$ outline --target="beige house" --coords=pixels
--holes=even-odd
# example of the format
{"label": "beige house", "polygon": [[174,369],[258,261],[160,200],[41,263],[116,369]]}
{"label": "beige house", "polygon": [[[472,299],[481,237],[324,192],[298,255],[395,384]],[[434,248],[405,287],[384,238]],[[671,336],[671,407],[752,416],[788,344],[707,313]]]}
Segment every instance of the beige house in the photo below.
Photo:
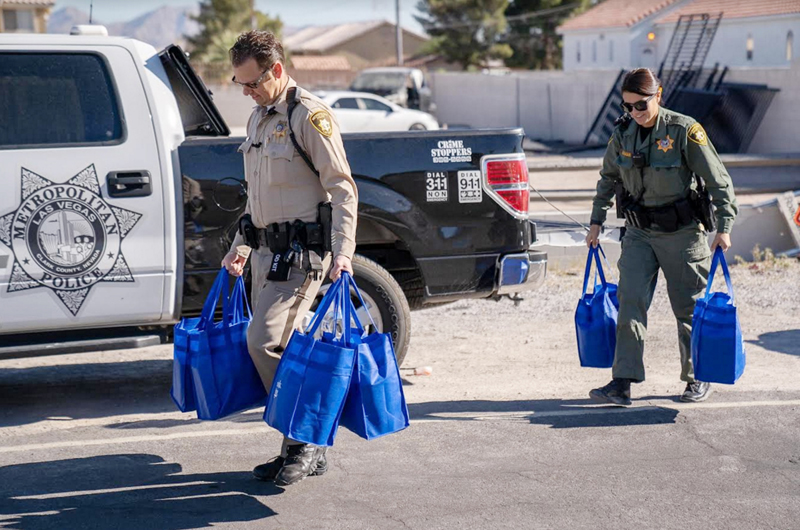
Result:
{"label": "beige house", "polygon": [[331,56],[323,55],[291,55],[289,61],[289,72],[299,85],[315,90],[340,89],[348,87],[355,77],[356,73],[345,56],[335,55]]}
{"label": "beige house", "polygon": [[[396,64],[396,26],[391,22],[383,20],[325,26],[308,26],[284,38],[283,45],[291,56],[344,56],[355,71],[378,64]],[[408,57],[419,55],[428,38],[403,28],[403,56]]]}
{"label": "beige house", "polygon": [[8,33],[12,32],[27,33],[45,33],[47,30],[47,21],[51,10],[55,3],[55,0],[0,0],[0,33],[4,32]]}

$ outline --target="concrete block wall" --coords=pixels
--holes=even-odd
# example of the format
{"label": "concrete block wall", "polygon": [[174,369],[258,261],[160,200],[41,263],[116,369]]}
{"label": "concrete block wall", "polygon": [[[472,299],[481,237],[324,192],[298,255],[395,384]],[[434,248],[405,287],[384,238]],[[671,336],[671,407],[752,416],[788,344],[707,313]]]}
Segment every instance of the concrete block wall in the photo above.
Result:
{"label": "concrete block wall", "polygon": [[[502,76],[467,73],[442,72],[431,74],[431,83],[437,108],[436,115],[441,123],[479,127],[523,127],[530,138],[551,141],[560,140],[569,143],[581,143],[619,72],[609,70],[567,71],[542,71],[520,72]],[[726,80],[733,82],[763,84],[779,89],[750,147],[749,153],[758,154],[800,152],[800,57],[787,67],[753,68],[740,67],[730,69]],[[214,95],[214,101],[228,124],[234,130],[244,129],[254,103],[250,98],[243,96],[240,87],[229,85],[209,85]]]}
{"label": "concrete block wall", "polygon": [[[582,142],[619,72],[608,70],[587,70],[570,72],[556,71],[517,72],[503,76],[495,76],[476,73],[432,73],[431,83],[437,108],[437,118],[443,123],[468,125],[472,127],[497,127],[522,126],[529,138],[545,140],[559,140],[569,143]],[[800,152],[800,57],[787,67],[751,68],[742,67],[730,69],[725,80],[732,82],[763,84],[779,89],[748,151],[753,154]]]}

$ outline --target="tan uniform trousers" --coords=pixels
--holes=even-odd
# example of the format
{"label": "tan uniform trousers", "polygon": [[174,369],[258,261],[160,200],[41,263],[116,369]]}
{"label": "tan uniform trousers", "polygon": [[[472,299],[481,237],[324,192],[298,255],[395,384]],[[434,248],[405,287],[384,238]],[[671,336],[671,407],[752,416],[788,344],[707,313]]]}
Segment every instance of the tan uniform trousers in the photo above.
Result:
{"label": "tan uniform trousers", "polygon": [[247,339],[249,352],[266,390],[270,391],[281,355],[285,348],[293,331],[301,326],[305,314],[309,311],[322,283],[324,276],[328,274],[331,262],[330,253],[323,261],[323,276],[315,282],[302,268],[302,263],[295,262],[287,282],[276,282],[267,280],[267,274],[272,261],[273,255],[268,248],[262,248],[251,252],[252,290],[251,302],[253,311],[253,318],[248,331]]}

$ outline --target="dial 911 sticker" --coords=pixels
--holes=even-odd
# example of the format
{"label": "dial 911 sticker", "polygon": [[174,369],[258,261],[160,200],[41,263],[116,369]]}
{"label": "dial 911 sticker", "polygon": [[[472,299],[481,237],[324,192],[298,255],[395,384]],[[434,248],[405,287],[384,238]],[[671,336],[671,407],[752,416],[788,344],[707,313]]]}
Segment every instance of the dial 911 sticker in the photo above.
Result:
{"label": "dial 911 sticker", "polygon": [[478,203],[482,202],[481,172],[476,169],[471,171],[459,171],[457,180],[458,184],[458,194],[460,203]]}
{"label": "dial 911 sticker", "polygon": [[447,172],[426,172],[426,194],[427,202],[446,202],[448,199],[447,176]]}

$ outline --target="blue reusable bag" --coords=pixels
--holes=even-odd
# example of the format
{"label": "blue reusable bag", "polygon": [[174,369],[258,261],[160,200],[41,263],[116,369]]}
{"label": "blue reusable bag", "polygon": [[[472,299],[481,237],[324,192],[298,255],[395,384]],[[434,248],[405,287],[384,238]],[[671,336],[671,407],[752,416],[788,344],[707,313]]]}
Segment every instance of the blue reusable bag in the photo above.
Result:
{"label": "blue reusable bag", "polygon": [[[400,431],[409,426],[409,417],[392,340],[389,333],[374,333],[367,335],[358,317],[347,290],[348,294],[345,298],[345,321],[350,322],[351,318],[356,327],[356,334],[352,335],[357,351],[356,364],[350,388],[340,420],[340,425],[349,429],[363,438],[369,440]],[[367,307],[352,277],[348,274],[344,273],[350,286],[357,296],[363,307]],[[376,325],[369,315],[374,330]]]}
{"label": "blue reusable bag", "polygon": [[334,308],[334,330],[344,317],[343,292],[342,288],[346,281],[343,274],[329,289],[314,314],[307,332],[294,331],[281,357],[270,392],[263,420],[292,440],[322,446],[333,446],[340,418],[351,382],[357,349],[352,347],[351,330],[349,325],[342,325],[341,334],[324,333],[320,340],[314,337],[329,309]]}
{"label": "blue reusable bag", "polygon": [[[613,365],[616,342],[616,332],[619,304],[617,297],[617,285],[607,282],[600,260],[601,252],[605,256],[599,244],[597,248],[590,246],[586,264],[582,295],[575,313],[575,322],[580,364],[584,367],[609,368]],[[592,261],[596,263],[596,269],[601,281],[599,285],[595,283],[593,293],[587,293]]]}
{"label": "blue reusable bag", "polygon": [[172,400],[181,412],[188,412],[197,410],[189,361],[190,355],[189,342],[190,332],[196,329],[201,317],[195,318],[184,318],[174,327],[173,354],[173,370],[172,385],[170,393]]}
{"label": "blue reusable bag", "polygon": [[[185,353],[185,362],[190,369],[191,383],[184,377],[183,396],[187,395],[186,388],[191,387],[194,404],[199,420],[215,420],[266,402],[266,391],[248,352],[246,337],[252,315],[246,299],[243,277],[238,277],[229,298],[228,293],[228,273],[223,267],[218,274],[204,305],[201,317],[183,320],[175,327],[176,360],[178,356],[178,338],[180,334],[181,351]],[[223,317],[221,321],[213,322],[219,295],[223,294]],[[173,377],[173,400],[175,397],[175,377]],[[248,311],[246,316],[243,307]]]}
{"label": "blue reusable bag", "polygon": [[[717,247],[712,262],[705,296],[696,302],[693,319],[691,350],[695,378],[700,381],[728,384],[733,384],[743,373],[745,366],[745,351],[730,275],[722,249]],[[727,286],[728,292],[710,292],[718,264],[721,265]]]}

